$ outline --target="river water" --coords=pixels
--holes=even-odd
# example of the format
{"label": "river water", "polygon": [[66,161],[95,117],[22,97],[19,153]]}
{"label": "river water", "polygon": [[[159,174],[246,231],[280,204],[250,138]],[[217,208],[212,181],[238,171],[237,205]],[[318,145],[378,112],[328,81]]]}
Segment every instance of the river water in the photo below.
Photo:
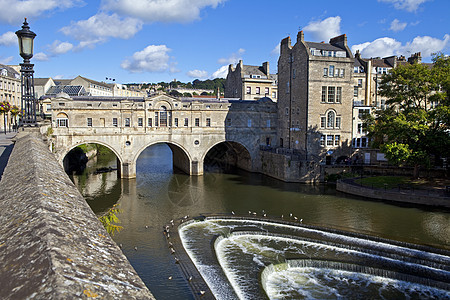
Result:
{"label": "river water", "polygon": [[117,203],[122,212],[118,216],[123,227],[122,231],[113,236],[139,275],[157,299],[194,299],[189,286],[167,247],[167,242],[163,234],[163,228],[171,219],[178,220],[184,216],[197,216],[203,214],[231,214],[232,210],[236,216],[248,216],[249,212],[279,219],[283,215],[285,219],[291,214],[299,219],[306,225],[339,230],[450,250],[450,213],[442,210],[411,207],[353,197],[337,193],[333,186],[284,183],[266,176],[239,171],[223,173],[208,173],[200,177],[192,177],[175,172],[172,167],[172,152],[166,144],[158,144],[146,149],[140,156],[137,162],[137,178],[132,180],[118,179],[116,172],[93,174],[94,169],[105,166],[115,166],[116,161],[115,157],[100,157],[95,161],[90,162],[84,173],[72,177],[74,181],[96,214],[100,214]]}

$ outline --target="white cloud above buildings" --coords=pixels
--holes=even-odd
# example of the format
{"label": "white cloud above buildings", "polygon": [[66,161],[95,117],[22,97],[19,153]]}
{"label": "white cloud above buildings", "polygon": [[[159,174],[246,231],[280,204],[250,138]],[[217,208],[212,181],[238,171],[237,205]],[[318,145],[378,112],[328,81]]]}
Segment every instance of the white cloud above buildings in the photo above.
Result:
{"label": "white cloud above buildings", "polygon": [[200,19],[200,14],[201,10],[207,7],[215,8],[220,4],[225,2],[227,0],[167,0],[163,1],[159,0],[103,0],[100,7],[104,10],[112,11],[122,15],[126,15],[130,17],[137,18],[147,23],[158,22],[164,22],[187,23]]}
{"label": "white cloud above buildings", "polygon": [[450,35],[446,34],[443,39],[439,39],[428,36],[417,36],[411,41],[404,44],[392,38],[387,37],[379,38],[371,42],[366,42],[361,44],[355,45],[351,47],[353,53],[359,50],[362,56],[367,58],[374,57],[385,57],[395,55],[397,56],[402,55],[407,56],[413,53],[421,52],[422,57],[426,58],[437,52],[442,51],[450,45]]}
{"label": "white cloud above buildings", "polygon": [[191,70],[186,73],[186,75],[192,78],[196,78],[201,79],[207,78],[209,74],[207,71],[203,70],[199,70],[195,69],[196,70]]}
{"label": "white cloud above buildings", "polygon": [[413,12],[417,11],[420,5],[431,0],[378,0],[379,2],[390,3],[394,6],[394,8],[401,10],[405,10],[409,12]]}
{"label": "white cloud above buildings", "polygon": [[228,65],[224,65],[214,72],[211,76],[212,79],[217,78],[226,78],[228,74]]}
{"label": "white cloud above buildings", "polygon": [[18,41],[17,37],[15,33],[11,31],[10,31],[0,35],[0,45],[3,46],[8,46],[17,45]]}
{"label": "white cloud above buildings", "polygon": [[142,21],[132,18],[123,18],[116,14],[108,15],[104,13],[100,13],[93,16],[86,20],[82,20],[77,22],[74,22],[70,25],[62,28],[60,31],[66,35],[80,41],[79,48],[90,47],[98,43],[104,42],[109,38],[113,38],[128,39],[134,36],[137,32],[141,30],[143,25]]}
{"label": "white cloud above buildings", "polygon": [[226,64],[235,64],[239,62],[239,60],[242,60],[242,56],[245,52],[245,49],[241,48],[236,52],[232,53],[229,57],[225,58],[220,58],[218,59],[218,63],[223,65]]}
{"label": "white cloud above buildings", "polygon": [[34,59],[38,61],[49,61],[50,59],[49,55],[47,55],[47,54],[43,52],[38,52],[40,53],[36,53],[33,57],[33,59]]}
{"label": "white cloud above buildings", "polygon": [[126,59],[121,63],[121,67],[126,70],[132,73],[153,72],[164,72],[168,71],[173,73],[177,71],[175,67],[175,62],[171,61],[171,58],[168,53],[172,50],[165,45],[150,45],[141,51],[135,52],[131,57]]}
{"label": "white cloud above buildings", "polygon": [[59,9],[60,10],[71,8],[76,6],[80,6],[84,5],[84,1],[78,0],[27,0],[23,1],[11,0],[0,0],[0,22],[3,22],[11,24],[16,24],[19,22],[23,22],[25,16],[29,18],[37,17],[45,13]]}
{"label": "white cloud above buildings", "polygon": [[397,19],[395,19],[391,22],[390,29],[390,30],[396,32],[401,31],[405,29],[407,25],[407,23],[401,22]]}
{"label": "white cloud above buildings", "polygon": [[335,37],[341,34],[340,25],[341,19],[340,15],[335,17],[330,17],[323,20],[315,21],[310,22],[307,26],[303,28],[303,31],[309,33],[315,41],[323,41],[328,42],[330,38]]}
{"label": "white cloud above buildings", "polygon": [[14,58],[13,56],[4,57],[0,56],[0,64],[4,64],[6,65],[10,63]]}

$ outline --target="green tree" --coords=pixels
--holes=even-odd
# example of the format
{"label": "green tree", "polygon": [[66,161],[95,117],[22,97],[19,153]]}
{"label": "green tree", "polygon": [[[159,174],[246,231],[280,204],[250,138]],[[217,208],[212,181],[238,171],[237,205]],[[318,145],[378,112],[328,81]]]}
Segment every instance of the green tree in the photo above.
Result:
{"label": "green tree", "polygon": [[393,164],[414,166],[414,176],[417,177],[420,166],[429,167],[431,156],[438,158],[450,158],[450,130],[449,126],[450,112],[448,96],[450,75],[450,65],[449,58],[438,54],[434,59],[434,64],[431,68],[428,64],[421,64],[401,65],[395,68],[388,74],[384,76],[380,85],[380,95],[386,97],[388,106],[386,110],[377,111],[374,115],[365,116],[365,125],[372,142],[372,146],[380,149]]}

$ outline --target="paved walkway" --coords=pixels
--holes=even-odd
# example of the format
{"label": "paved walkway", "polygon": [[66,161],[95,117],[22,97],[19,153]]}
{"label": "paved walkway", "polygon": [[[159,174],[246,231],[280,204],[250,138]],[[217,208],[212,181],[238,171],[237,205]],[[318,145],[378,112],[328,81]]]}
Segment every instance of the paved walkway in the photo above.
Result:
{"label": "paved walkway", "polygon": [[7,133],[1,132],[0,135],[0,181],[2,176],[2,175],[7,164],[11,153],[14,146],[14,143],[12,139],[16,136],[17,132],[11,132]]}

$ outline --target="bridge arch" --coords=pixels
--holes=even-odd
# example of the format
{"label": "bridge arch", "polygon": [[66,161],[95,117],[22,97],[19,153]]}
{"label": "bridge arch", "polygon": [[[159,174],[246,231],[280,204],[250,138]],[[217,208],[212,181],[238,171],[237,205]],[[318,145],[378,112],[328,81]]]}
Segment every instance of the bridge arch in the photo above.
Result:
{"label": "bridge arch", "polygon": [[210,147],[205,151],[203,155],[202,160],[204,166],[213,167],[213,168],[217,167],[221,168],[225,165],[232,165],[245,170],[249,171],[253,171],[253,158],[251,153],[246,145],[240,142],[231,140],[223,140],[217,142]]}
{"label": "bridge arch", "polygon": [[173,162],[173,166],[190,175],[197,170],[194,170],[193,161],[191,156],[188,150],[182,145],[178,143],[172,141],[168,141],[160,140],[162,141],[157,141],[145,144],[145,146],[140,147],[136,152],[135,157],[134,155],[133,162],[135,166],[137,161],[137,160],[143,151],[149,147],[158,144],[167,144],[172,152]]}

